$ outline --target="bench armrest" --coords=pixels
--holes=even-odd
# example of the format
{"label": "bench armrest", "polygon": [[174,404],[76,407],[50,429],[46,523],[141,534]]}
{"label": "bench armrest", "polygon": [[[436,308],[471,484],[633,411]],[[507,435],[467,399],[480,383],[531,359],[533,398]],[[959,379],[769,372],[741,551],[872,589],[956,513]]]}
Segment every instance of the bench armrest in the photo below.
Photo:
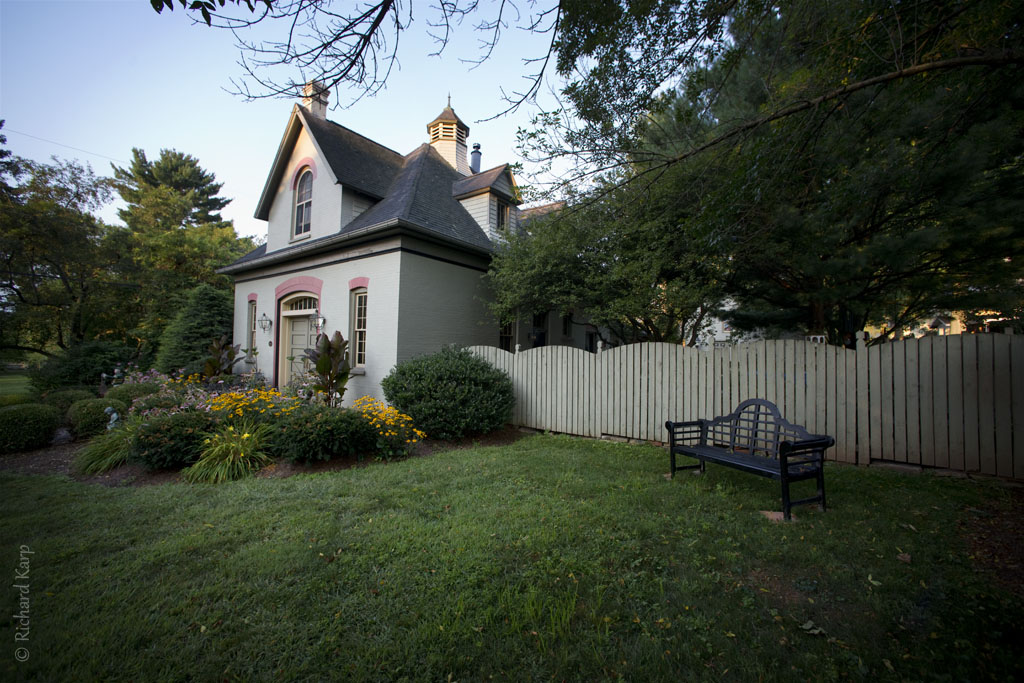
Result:
{"label": "bench armrest", "polygon": [[696,443],[698,444],[705,444],[707,420],[702,420],[678,422],[666,421],[665,425],[669,435],[669,440],[670,448],[679,445]]}
{"label": "bench armrest", "polygon": [[792,465],[814,462],[822,463],[824,459],[824,451],[835,444],[835,440],[830,436],[816,435],[812,438],[793,442],[785,441],[780,444],[779,453],[779,458],[782,469]]}

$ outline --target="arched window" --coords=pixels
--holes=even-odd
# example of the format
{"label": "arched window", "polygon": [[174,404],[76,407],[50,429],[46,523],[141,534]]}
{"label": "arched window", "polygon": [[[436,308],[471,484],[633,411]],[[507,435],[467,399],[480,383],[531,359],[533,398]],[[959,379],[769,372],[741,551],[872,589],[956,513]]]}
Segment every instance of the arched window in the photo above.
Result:
{"label": "arched window", "polygon": [[301,175],[297,184],[295,194],[294,237],[299,237],[309,233],[311,224],[312,190],[313,175],[311,169],[306,169]]}

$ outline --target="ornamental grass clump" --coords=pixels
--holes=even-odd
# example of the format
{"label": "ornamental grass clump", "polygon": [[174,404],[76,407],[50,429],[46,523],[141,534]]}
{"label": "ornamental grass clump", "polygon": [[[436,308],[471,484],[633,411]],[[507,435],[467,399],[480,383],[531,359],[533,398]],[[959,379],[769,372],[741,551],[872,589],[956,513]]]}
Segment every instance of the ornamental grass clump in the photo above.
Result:
{"label": "ornamental grass clump", "polygon": [[194,464],[182,470],[183,478],[192,483],[220,483],[250,476],[262,467],[272,463],[272,459],[262,450],[262,446],[273,429],[268,425],[243,421],[237,428],[233,425],[227,425],[210,434],[204,439],[201,455]]}
{"label": "ornamental grass clump", "polygon": [[118,427],[106,431],[92,439],[76,456],[74,464],[77,471],[83,474],[93,475],[107,472],[127,462],[133,452],[133,441],[143,423],[142,418],[135,416],[128,416]]}
{"label": "ornamental grass clump", "polygon": [[407,455],[415,443],[427,437],[424,432],[414,427],[413,419],[407,415],[381,401],[368,396],[363,396],[355,401],[355,406],[376,433],[376,450],[378,457],[385,459]]}

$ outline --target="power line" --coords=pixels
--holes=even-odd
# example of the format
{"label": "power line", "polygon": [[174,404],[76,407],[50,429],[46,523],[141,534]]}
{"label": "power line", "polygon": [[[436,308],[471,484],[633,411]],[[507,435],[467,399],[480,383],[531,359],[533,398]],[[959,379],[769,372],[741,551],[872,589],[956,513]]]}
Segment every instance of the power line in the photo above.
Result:
{"label": "power line", "polygon": [[123,160],[110,157],[105,155],[80,148],[58,142],[37,136],[12,129],[5,127],[2,131],[13,133],[73,150],[123,164],[130,163]]}

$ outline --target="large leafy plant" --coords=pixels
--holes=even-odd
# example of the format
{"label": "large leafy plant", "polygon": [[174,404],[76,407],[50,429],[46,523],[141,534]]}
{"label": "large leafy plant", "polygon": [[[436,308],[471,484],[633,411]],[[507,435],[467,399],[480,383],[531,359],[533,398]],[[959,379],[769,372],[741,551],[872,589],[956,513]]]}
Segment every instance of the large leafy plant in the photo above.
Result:
{"label": "large leafy plant", "polygon": [[236,364],[243,360],[243,357],[239,357],[240,345],[231,345],[229,335],[225,334],[212,342],[208,349],[209,356],[205,360],[203,368],[203,376],[209,378],[230,374]]}
{"label": "large leafy plant", "polygon": [[344,339],[339,330],[335,331],[332,337],[328,338],[326,334],[319,335],[314,348],[305,350],[305,355],[309,360],[317,380],[314,386],[316,390],[324,393],[326,403],[331,406],[340,405],[350,376],[350,367],[347,355],[348,341]]}

